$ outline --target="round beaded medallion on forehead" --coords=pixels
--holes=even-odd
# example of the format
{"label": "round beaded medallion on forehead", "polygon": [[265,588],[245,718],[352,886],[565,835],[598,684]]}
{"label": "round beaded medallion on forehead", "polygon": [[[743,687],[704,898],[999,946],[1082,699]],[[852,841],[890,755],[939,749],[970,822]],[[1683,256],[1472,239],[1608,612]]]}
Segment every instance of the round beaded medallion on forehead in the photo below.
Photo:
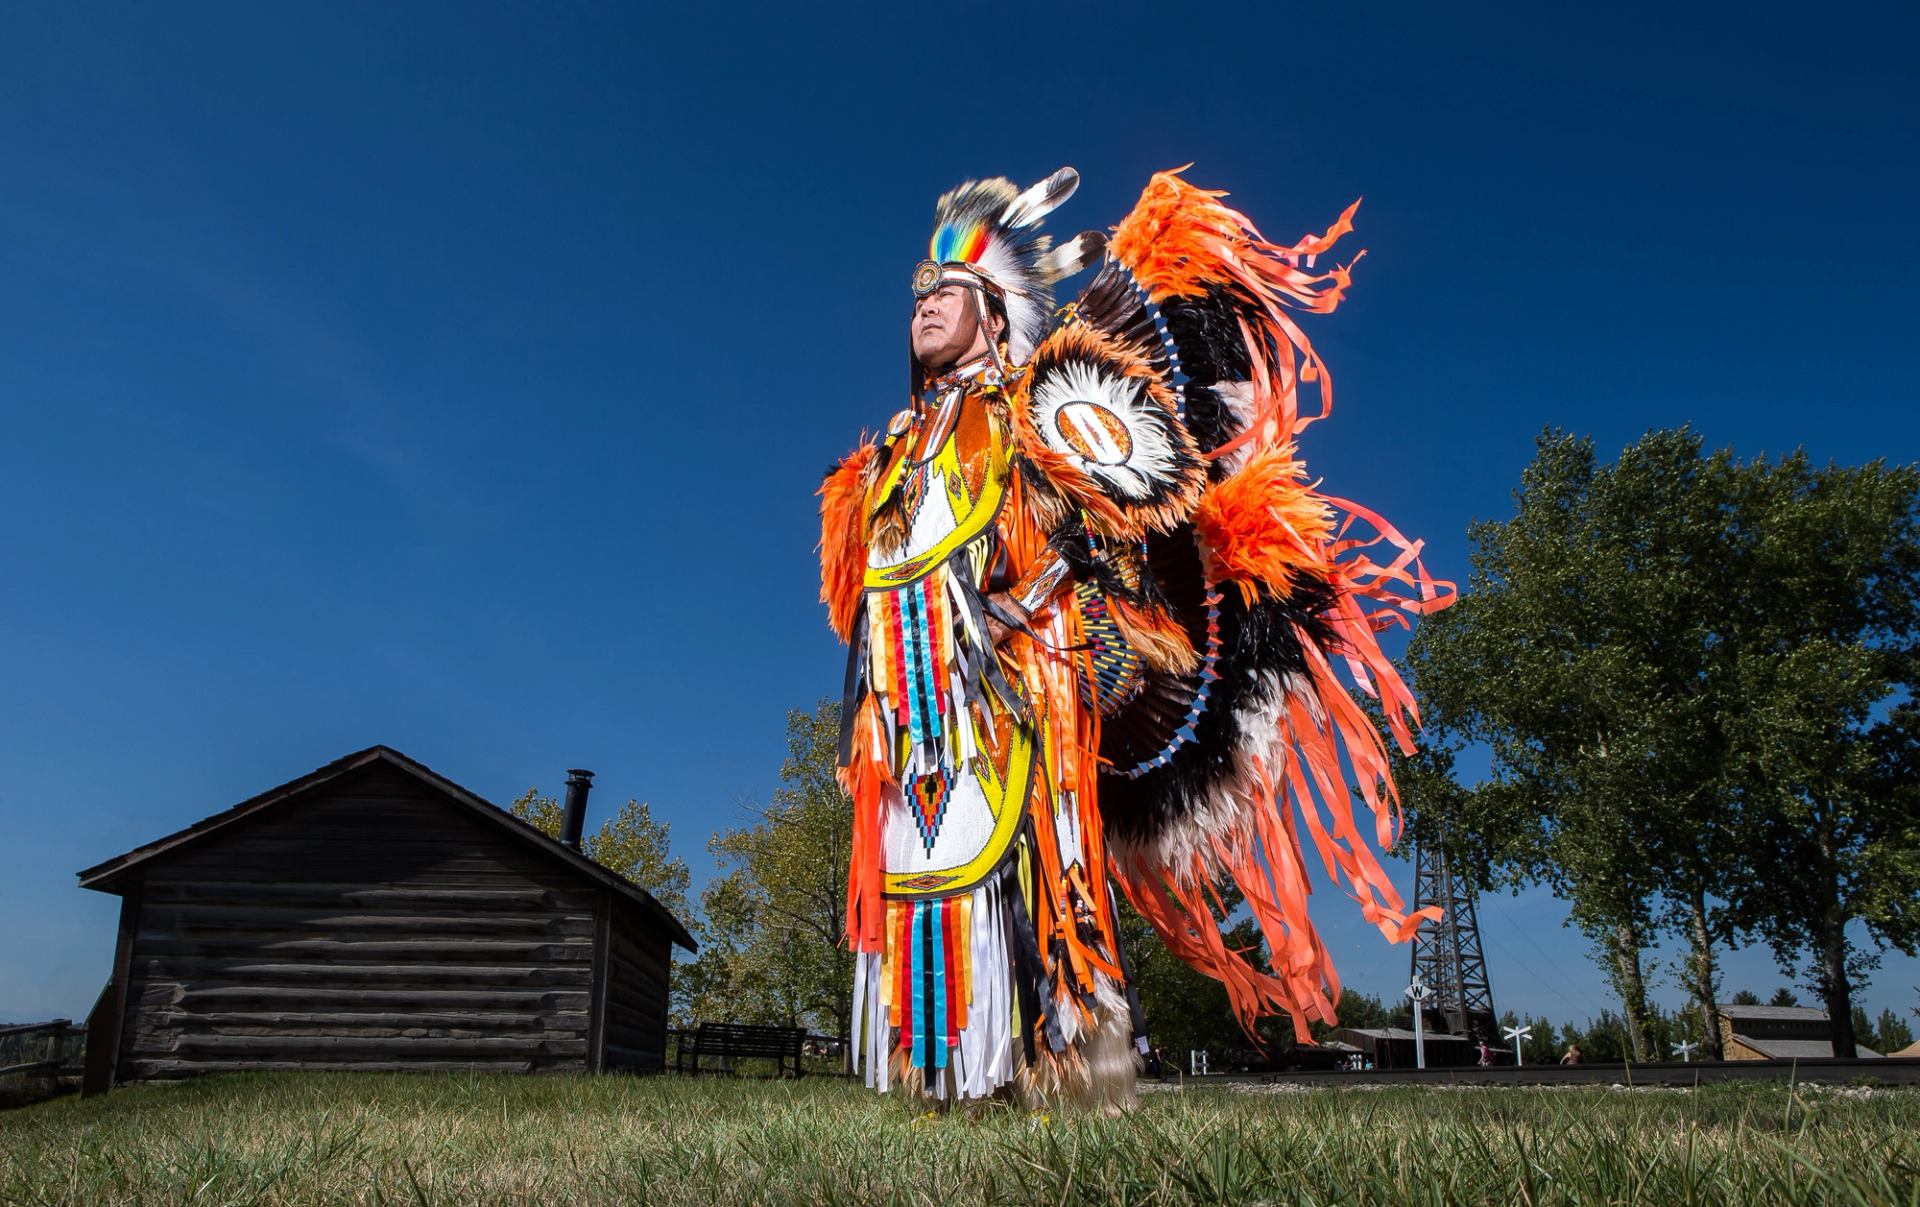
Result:
{"label": "round beaded medallion on forehead", "polygon": [[940,265],[931,260],[925,260],[916,268],[913,279],[913,289],[916,297],[924,297],[931,293],[939,286],[942,273]]}

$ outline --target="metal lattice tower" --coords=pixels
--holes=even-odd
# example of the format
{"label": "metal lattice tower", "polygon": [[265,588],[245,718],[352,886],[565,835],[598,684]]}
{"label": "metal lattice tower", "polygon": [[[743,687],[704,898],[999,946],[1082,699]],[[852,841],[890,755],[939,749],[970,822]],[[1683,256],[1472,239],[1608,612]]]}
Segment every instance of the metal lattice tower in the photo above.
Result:
{"label": "metal lattice tower", "polygon": [[1412,947],[1411,972],[1433,988],[1428,1017],[1444,1017],[1448,1030],[1459,1035],[1475,1030],[1490,1043],[1497,1041],[1499,1030],[1477,925],[1474,895],[1454,883],[1442,849],[1415,848],[1415,910],[1437,904],[1444,911],[1440,922],[1423,926]]}

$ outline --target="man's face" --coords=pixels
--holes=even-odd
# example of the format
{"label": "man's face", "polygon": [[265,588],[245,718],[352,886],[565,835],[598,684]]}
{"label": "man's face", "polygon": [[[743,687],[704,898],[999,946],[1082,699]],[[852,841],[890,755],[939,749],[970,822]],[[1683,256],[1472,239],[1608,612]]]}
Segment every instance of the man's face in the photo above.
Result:
{"label": "man's face", "polygon": [[915,355],[929,370],[942,371],[987,352],[987,338],[980,326],[969,290],[963,286],[949,284],[918,300],[914,309],[911,327],[911,343]]}

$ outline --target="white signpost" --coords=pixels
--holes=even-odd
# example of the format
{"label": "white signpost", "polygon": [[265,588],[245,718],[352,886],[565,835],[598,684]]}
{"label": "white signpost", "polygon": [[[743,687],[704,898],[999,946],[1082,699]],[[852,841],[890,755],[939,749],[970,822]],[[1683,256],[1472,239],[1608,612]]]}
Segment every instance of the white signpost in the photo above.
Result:
{"label": "white signpost", "polygon": [[1679,1054],[1684,1063],[1689,1063],[1693,1051],[1698,1050],[1701,1045],[1697,1042],[1687,1041],[1674,1046],[1674,1051]]}
{"label": "white signpost", "polygon": [[1512,1027],[1502,1027],[1503,1034],[1513,1044],[1517,1066],[1524,1066],[1524,1043],[1530,1037],[1532,1029],[1531,1025]]}
{"label": "white signpost", "polygon": [[1413,1002],[1417,1068],[1426,1068],[1424,1049],[1423,1002],[1432,994],[1432,989],[1424,983],[1416,972],[1412,983],[1404,993],[1411,998]]}

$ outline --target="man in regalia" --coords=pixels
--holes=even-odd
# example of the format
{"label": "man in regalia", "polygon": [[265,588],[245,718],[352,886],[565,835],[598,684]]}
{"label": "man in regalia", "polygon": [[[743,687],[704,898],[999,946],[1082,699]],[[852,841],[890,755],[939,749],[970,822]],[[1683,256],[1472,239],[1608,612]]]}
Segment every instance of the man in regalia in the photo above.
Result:
{"label": "man in regalia", "polygon": [[[1111,238],[1086,232],[1055,249],[1039,227],[1079,180],[1066,168],[1023,192],[1004,179],[968,182],[940,198],[929,256],[914,273],[911,396],[878,440],[849,455],[822,485],[822,601],[850,650],[841,747],[842,780],[855,805],[847,935],[857,955],[853,1043],[868,1084],[950,1102],[1013,1093],[1026,1102],[1129,1106],[1145,1031],[1115,921],[1122,893],[1177,955],[1224,982],[1244,1024],[1284,1009],[1303,1036],[1309,1019],[1331,1021],[1339,984],[1307,913],[1303,830],[1370,920],[1394,940],[1415,928],[1354,821],[1348,767],[1384,844],[1396,819],[1383,741],[1334,671],[1335,659],[1383,702],[1395,738],[1410,744],[1411,699],[1374,639],[1377,611],[1438,606],[1410,545],[1359,508],[1318,494],[1295,455],[1300,387],[1326,375],[1286,308],[1331,311],[1347,284],[1347,269],[1309,270],[1349,225],[1279,248],[1211,194],[1163,172]],[[1226,877],[1241,886],[1273,950],[1269,971],[1224,945],[1212,887]],[[1098,263],[1077,302],[1055,310],[1053,284]],[[1377,526],[1371,543],[1338,528],[1356,516]],[[1361,552],[1381,541],[1400,548],[1384,565]]]}

